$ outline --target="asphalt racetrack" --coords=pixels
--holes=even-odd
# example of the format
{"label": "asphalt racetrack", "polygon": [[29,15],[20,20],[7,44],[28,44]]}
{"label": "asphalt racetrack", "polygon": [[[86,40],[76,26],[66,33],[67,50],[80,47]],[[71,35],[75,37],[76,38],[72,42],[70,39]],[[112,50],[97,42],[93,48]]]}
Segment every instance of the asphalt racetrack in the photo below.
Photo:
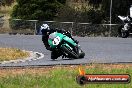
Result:
{"label": "asphalt racetrack", "polygon": [[63,60],[61,57],[54,61],[50,59],[50,51],[47,51],[44,46],[41,40],[41,35],[15,35],[1,34],[0,37],[0,47],[12,47],[30,51],[39,52],[44,54],[44,58],[42,59],[30,61],[14,63],[2,64],[0,64],[0,66],[35,66],[60,65],[77,64],[95,63],[131,63],[132,61],[132,38],[125,38],[107,37],[75,37],[77,36],[73,37],[78,40],[80,45],[81,45],[82,49],[85,53],[85,58],[81,59],[68,60],[68,59]]}

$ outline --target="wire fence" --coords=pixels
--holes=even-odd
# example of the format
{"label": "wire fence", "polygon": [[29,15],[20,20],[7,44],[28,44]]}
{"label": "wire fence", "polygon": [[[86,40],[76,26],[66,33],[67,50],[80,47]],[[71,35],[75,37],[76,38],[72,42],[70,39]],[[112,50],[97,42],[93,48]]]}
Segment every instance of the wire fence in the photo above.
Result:
{"label": "wire fence", "polygon": [[[9,20],[9,30],[11,30],[5,33],[14,34],[24,34],[26,35],[33,34],[37,35],[41,33],[39,33],[40,27],[43,23],[47,23],[50,27],[54,29],[54,28],[63,29],[67,31],[70,31],[73,36],[81,36],[85,37],[83,36],[95,37],[99,36],[104,37],[117,37],[118,35],[118,26],[119,28],[120,24],[98,24],[82,23],[69,22],[65,22],[49,21],[45,21],[29,20],[13,19],[14,20]],[[0,26],[0,29],[2,29],[2,26]],[[0,23],[1,25],[1,21]]]}

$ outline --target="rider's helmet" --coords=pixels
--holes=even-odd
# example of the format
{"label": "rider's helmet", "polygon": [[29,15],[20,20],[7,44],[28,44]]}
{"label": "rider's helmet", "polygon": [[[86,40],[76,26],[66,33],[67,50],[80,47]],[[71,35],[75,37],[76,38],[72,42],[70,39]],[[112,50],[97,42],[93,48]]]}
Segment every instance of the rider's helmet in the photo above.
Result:
{"label": "rider's helmet", "polygon": [[42,34],[46,34],[50,29],[48,25],[49,24],[42,24],[41,28],[40,29],[42,33]]}

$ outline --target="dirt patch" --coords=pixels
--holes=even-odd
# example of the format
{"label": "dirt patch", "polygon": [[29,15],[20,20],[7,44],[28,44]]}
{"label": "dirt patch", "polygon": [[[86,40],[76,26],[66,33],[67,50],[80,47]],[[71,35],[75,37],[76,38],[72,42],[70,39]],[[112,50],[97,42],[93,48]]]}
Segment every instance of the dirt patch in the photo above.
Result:
{"label": "dirt patch", "polygon": [[21,49],[11,48],[0,48],[0,61],[6,61],[13,60],[20,59],[24,58],[29,57],[30,54],[28,52],[20,50]]}

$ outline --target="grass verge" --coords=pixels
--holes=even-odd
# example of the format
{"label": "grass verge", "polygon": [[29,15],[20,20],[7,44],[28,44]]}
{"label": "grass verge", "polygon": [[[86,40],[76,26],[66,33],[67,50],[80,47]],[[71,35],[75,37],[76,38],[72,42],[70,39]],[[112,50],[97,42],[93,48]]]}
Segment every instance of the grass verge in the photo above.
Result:
{"label": "grass verge", "polygon": [[25,52],[19,49],[13,48],[0,48],[0,61],[6,61],[20,59],[25,58],[29,56],[29,53],[27,52]]}
{"label": "grass verge", "polygon": [[[15,69],[1,69],[0,72],[0,88],[132,88],[132,83],[126,84],[89,84],[82,86],[76,83],[76,77],[79,73],[78,70],[78,66],[56,66],[54,67],[35,68],[27,68],[19,69],[21,68]],[[87,74],[130,74],[131,77],[132,75],[132,64],[108,64],[110,65],[102,64],[90,64],[83,67],[87,68],[85,70]]]}

